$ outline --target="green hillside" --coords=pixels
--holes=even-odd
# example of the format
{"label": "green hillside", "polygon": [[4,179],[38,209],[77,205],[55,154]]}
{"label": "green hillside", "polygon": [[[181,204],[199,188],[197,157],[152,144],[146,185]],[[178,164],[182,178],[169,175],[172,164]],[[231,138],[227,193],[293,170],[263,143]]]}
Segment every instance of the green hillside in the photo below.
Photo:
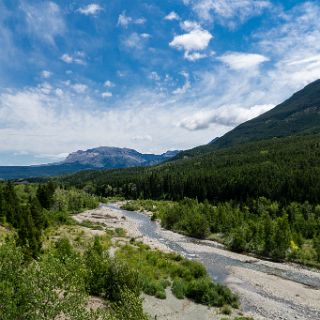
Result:
{"label": "green hillside", "polygon": [[103,171],[88,171],[62,178],[64,183],[88,188],[97,193],[104,196],[121,195],[131,198],[141,197],[146,198],[179,200],[185,197],[196,198],[200,200],[222,201],[233,199],[243,201],[251,197],[263,196],[273,199],[284,201],[309,201],[315,203],[320,203],[320,134],[311,135],[276,138],[263,141],[253,142],[215,151],[201,156],[179,160],[148,168],[133,168],[121,170]]}
{"label": "green hillside", "polygon": [[181,153],[176,157],[181,158],[187,156],[193,156],[209,152],[215,149],[228,147],[252,141],[269,139],[276,137],[285,137],[293,135],[311,133],[320,133],[320,79],[307,86],[284,102],[267,112],[259,116],[240,125],[220,138],[215,140],[207,145],[194,148]]}

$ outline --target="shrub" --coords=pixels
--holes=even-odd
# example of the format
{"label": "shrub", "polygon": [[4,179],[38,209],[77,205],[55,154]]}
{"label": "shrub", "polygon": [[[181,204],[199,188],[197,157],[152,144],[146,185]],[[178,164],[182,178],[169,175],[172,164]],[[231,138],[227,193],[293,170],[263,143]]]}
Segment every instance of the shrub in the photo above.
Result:
{"label": "shrub", "polygon": [[222,310],[220,310],[222,314],[226,315],[230,315],[232,313],[232,309],[229,307],[231,306],[225,305],[220,309]]}
{"label": "shrub", "polygon": [[229,304],[237,306],[237,297],[231,293],[231,292],[228,288],[218,284],[213,284],[209,277],[206,277],[195,280],[188,283],[186,292],[186,296],[194,300],[195,302],[205,304],[205,305],[221,307],[225,304]]}
{"label": "shrub", "polygon": [[117,228],[116,227],[115,232],[118,237],[125,237],[126,235],[126,231],[122,228]]}
{"label": "shrub", "polygon": [[148,316],[143,312],[142,300],[131,291],[126,289],[119,291],[119,298],[118,302],[113,305],[115,319],[120,320],[149,320]]}
{"label": "shrub", "polygon": [[112,260],[110,264],[108,270],[106,282],[105,281],[106,286],[105,290],[107,298],[112,301],[118,301],[121,297],[121,290],[124,288],[132,292],[137,296],[139,296],[141,291],[141,283],[140,278],[138,272],[132,269],[126,264],[122,262],[116,260]]}
{"label": "shrub", "polygon": [[157,291],[155,297],[159,299],[166,299],[166,292],[163,290],[159,291]]}
{"label": "shrub", "polygon": [[181,299],[183,299],[184,298],[186,293],[187,285],[182,279],[178,278],[175,278],[172,285],[172,292],[176,298]]}

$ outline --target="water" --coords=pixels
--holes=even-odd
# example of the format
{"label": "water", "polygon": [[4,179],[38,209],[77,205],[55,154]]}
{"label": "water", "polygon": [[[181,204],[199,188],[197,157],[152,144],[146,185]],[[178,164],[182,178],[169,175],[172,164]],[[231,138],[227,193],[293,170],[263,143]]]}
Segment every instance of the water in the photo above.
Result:
{"label": "water", "polygon": [[[157,223],[150,220],[148,216],[140,212],[128,211],[121,209],[116,204],[108,204],[107,207],[119,211],[125,216],[138,222],[140,232],[144,235],[165,245],[174,251],[189,259],[200,261],[204,264],[210,277],[215,281],[222,284],[228,284],[228,279],[230,282],[230,267],[239,267],[254,270],[273,275],[302,284],[315,289],[320,289],[320,276],[317,272],[312,275],[307,275],[299,271],[299,267],[287,269],[277,268],[276,264],[268,265],[250,257],[241,255],[241,259],[237,259],[237,255],[230,257],[224,254],[226,250],[211,252],[209,254],[205,248],[210,247],[216,247],[221,248],[220,244],[211,243],[169,232],[161,229]],[[320,319],[320,302],[317,310],[296,304],[285,297],[280,295],[272,294],[254,285],[254,281],[250,282],[241,281],[236,285],[240,288],[280,304],[297,315],[293,318],[300,319]],[[292,318],[270,316],[266,311],[250,302],[250,299],[242,299],[242,306],[244,311],[252,311],[264,316],[268,319],[290,319]]]}

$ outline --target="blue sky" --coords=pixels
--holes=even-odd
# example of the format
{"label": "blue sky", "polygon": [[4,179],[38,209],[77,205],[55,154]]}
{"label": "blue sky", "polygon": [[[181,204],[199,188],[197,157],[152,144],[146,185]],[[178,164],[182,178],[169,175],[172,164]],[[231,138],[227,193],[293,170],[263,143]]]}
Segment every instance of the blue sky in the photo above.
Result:
{"label": "blue sky", "polygon": [[206,143],[230,130],[237,125],[268,110],[308,83],[320,77],[320,1],[222,0],[193,0],[137,1],[133,0],[83,1],[0,0],[0,165],[23,165],[59,161],[69,152],[103,145],[135,148],[140,152],[160,153],[170,149],[185,149]]}

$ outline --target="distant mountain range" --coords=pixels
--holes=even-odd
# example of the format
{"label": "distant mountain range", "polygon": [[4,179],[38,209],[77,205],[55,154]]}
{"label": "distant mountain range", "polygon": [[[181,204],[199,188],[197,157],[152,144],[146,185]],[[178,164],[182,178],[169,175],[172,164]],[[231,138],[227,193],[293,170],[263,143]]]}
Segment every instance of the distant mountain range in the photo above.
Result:
{"label": "distant mountain range", "polygon": [[127,148],[105,147],[99,147],[86,150],[86,151],[79,150],[68,155],[66,159],[62,162],[42,165],[26,166],[0,166],[0,179],[25,179],[33,177],[40,177],[53,176],[76,172],[84,170],[101,169],[109,169],[156,165],[177,155],[181,151],[168,151],[160,155],[152,154],[142,154],[135,150]]}
{"label": "distant mountain range", "polygon": [[209,144],[184,151],[177,155],[174,159],[199,155],[215,150],[242,144],[247,142],[298,135],[301,134],[307,134],[320,133],[320,80],[311,83],[288,99],[271,110],[261,115],[238,126],[221,137],[213,139]]}

